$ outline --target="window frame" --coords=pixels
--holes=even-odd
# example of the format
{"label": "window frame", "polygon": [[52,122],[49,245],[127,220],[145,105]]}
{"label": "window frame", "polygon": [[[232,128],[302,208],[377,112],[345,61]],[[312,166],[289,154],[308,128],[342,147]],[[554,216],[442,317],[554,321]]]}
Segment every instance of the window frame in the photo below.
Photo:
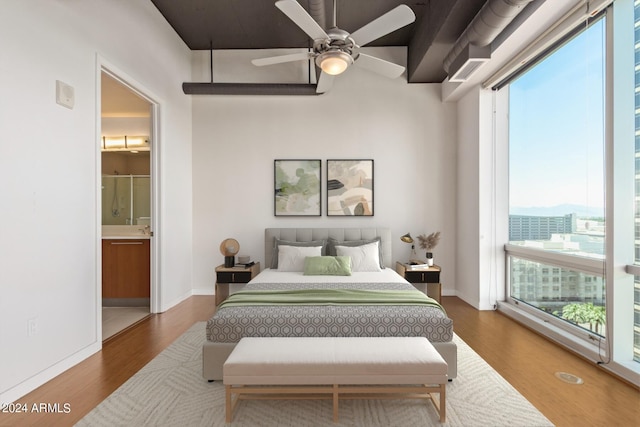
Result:
{"label": "window frame", "polygon": [[[585,340],[575,335],[575,331],[567,330],[566,322],[556,317],[516,303],[510,296],[510,249],[536,251],[531,248],[513,248],[507,243],[508,237],[508,154],[508,113],[509,85],[502,85],[500,91],[492,84],[485,82],[482,87],[492,89],[492,105],[494,109],[494,143],[498,150],[494,155],[494,162],[504,162],[507,168],[498,167],[498,191],[506,195],[494,202],[497,224],[496,235],[504,242],[503,255],[496,258],[504,263],[504,279],[498,280],[502,290],[498,289],[497,309],[554,341],[596,362],[604,368],[640,387],[640,363],[633,361],[634,295],[633,274],[640,274],[640,266],[633,265],[635,256],[634,239],[636,231],[634,221],[627,213],[634,211],[635,160],[627,165],[625,159],[634,158],[634,145],[627,142],[634,139],[635,109],[634,77],[633,66],[635,55],[627,55],[634,47],[634,0],[618,0],[607,7],[605,19],[606,54],[605,85],[605,158],[606,226],[605,261],[593,259],[584,264],[582,260],[566,259],[559,253],[552,253],[553,261],[557,264],[558,255],[562,260],[562,267],[572,269],[603,272],[606,290],[606,337],[601,340]],[[534,252],[525,254],[548,262],[545,255]],[[565,266],[564,261],[570,261],[575,264]]]}

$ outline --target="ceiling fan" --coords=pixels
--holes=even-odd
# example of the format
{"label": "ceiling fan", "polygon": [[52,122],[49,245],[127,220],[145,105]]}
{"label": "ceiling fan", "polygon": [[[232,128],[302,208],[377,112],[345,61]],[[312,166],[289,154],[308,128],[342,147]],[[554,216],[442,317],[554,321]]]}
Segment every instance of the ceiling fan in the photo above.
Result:
{"label": "ceiling fan", "polygon": [[316,93],[323,93],[329,90],[332,85],[334,77],[345,71],[350,65],[356,65],[390,78],[397,78],[404,72],[405,67],[368,55],[358,52],[359,48],[381,37],[407,25],[415,21],[415,14],[407,5],[400,5],[350,34],[336,26],[336,7],[334,3],[333,27],[325,31],[296,0],[279,0],[274,4],[308,35],[313,41],[313,51],[251,60],[255,66],[262,66],[288,62],[313,59],[321,71],[316,89]]}

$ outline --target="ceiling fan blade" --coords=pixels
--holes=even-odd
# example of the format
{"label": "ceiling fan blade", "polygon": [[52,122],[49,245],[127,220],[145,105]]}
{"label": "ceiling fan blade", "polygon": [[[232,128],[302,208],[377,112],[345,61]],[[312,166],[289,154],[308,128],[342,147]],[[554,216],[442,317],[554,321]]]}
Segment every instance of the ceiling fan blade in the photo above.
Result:
{"label": "ceiling fan blade", "polygon": [[415,15],[411,8],[405,5],[400,5],[390,11],[367,24],[350,35],[359,46],[363,46],[381,37],[407,25],[415,21]]}
{"label": "ceiling fan blade", "polygon": [[379,58],[360,53],[354,64],[358,66],[369,70],[389,78],[396,78],[402,75],[405,70],[405,67],[396,64]]}
{"label": "ceiling fan blade", "polygon": [[332,87],[334,78],[336,76],[328,74],[324,72],[321,72],[320,77],[319,75],[316,91],[316,93],[324,93],[326,92]]}
{"label": "ceiling fan blade", "polygon": [[259,66],[271,65],[281,63],[297,61],[302,60],[307,60],[313,58],[314,54],[310,52],[301,52],[303,53],[298,53],[278,56],[254,59],[251,61],[254,65]]}
{"label": "ceiling fan blade", "polygon": [[274,4],[308,35],[314,40],[319,39],[329,39],[329,37],[322,28],[307,12],[296,0],[280,0]]}

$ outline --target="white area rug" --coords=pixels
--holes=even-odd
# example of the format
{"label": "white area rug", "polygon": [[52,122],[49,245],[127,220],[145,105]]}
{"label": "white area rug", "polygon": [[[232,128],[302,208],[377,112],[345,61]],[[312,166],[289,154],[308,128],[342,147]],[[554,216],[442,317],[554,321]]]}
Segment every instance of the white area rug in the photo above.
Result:
{"label": "white area rug", "polygon": [[[383,400],[345,400],[340,403],[340,422],[333,424],[331,401],[322,400],[242,401],[238,407],[231,426],[292,426],[356,426],[361,427],[384,426],[504,426],[517,427],[552,426],[550,422],[464,342],[455,335],[459,355],[458,377],[447,386],[447,423],[440,424],[434,407],[429,402],[415,399]],[[208,383],[202,376],[202,345],[205,339],[205,322],[198,322],[80,421],[76,426],[225,426],[225,396],[223,382]]]}

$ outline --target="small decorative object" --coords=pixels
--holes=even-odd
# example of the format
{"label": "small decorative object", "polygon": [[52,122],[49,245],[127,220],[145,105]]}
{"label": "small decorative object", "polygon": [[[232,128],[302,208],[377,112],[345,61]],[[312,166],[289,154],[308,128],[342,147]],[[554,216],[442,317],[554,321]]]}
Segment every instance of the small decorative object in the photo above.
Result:
{"label": "small decorative object", "polygon": [[230,238],[226,238],[228,239],[223,240],[220,246],[220,250],[224,257],[225,257],[225,261],[224,266],[227,268],[233,267],[235,264],[235,255],[239,252],[240,246],[237,240]]}
{"label": "small decorative object", "polygon": [[429,234],[431,235],[426,236],[423,234],[418,236],[418,240],[420,241],[420,247],[428,252],[426,254],[427,264],[432,267],[433,263],[433,255],[432,251],[438,243],[440,238],[440,231]]}
{"label": "small decorative object", "polygon": [[362,160],[327,160],[327,216],[374,216],[374,194],[373,190],[374,180],[374,162],[371,158]]}
{"label": "small decorative object", "polygon": [[274,160],[274,216],[321,216],[321,160]]}

